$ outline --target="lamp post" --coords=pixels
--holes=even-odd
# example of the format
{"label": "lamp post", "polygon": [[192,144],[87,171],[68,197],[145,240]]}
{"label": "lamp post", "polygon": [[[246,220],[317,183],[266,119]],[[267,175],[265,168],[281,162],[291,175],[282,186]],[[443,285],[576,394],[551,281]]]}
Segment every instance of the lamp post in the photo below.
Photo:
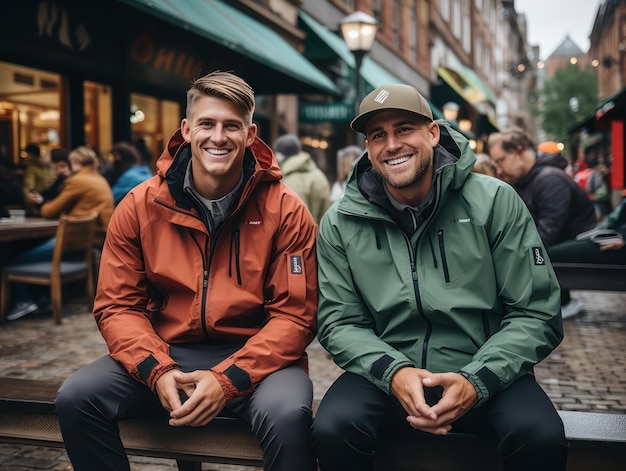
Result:
{"label": "lamp post", "polygon": [[343,37],[348,47],[353,53],[355,60],[355,115],[358,114],[359,104],[363,96],[363,84],[360,70],[363,58],[371,49],[375,38],[378,26],[377,20],[371,16],[361,11],[357,11],[343,18],[341,22],[341,28]]}

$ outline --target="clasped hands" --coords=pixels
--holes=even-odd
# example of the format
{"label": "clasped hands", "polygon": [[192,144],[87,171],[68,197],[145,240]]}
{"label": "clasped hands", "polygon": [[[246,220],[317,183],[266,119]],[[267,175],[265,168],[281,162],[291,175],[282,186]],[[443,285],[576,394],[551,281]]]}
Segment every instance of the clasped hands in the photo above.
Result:
{"label": "clasped hands", "polygon": [[[477,394],[471,383],[462,375],[455,373],[445,373],[433,374],[427,370],[410,367],[405,367],[398,370],[394,375],[391,382],[391,390],[407,413],[407,421],[413,428],[437,435],[445,435],[451,430],[453,422],[465,414],[477,402]],[[431,407],[425,401],[424,387],[433,387],[438,385],[444,389],[440,401]]]}
{"label": "clasped hands", "polygon": [[[227,400],[224,392],[212,371],[200,370],[187,373],[175,369],[165,372],[156,382],[156,392],[163,407],[170,412],[169,426],[204,426],[219,414],[226,404]],[[181,398],[181,390],[189,398],[183,402]]]}

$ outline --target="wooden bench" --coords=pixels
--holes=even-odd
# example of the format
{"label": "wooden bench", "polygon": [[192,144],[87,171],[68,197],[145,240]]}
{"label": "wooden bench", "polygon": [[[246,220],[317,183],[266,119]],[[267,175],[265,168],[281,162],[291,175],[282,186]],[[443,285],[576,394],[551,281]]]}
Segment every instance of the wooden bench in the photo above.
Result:
{"label": "wooden bench", "polygon": [[626,265],[589,264],[577,263],[569,263],[553,262],[553,266],[562,289],[579,290],[606,291],[626,291]]}
{"label": "wooden bench", "polygon": [[[172,428],[166,424],[148,420],[123,420],[119,424],[123,443],[130,455],[176,459],[180,471],[200,471],[202,462],[262,467],[262,452],[255,438],[245,425],[237,420],[218,418],[203,428]],[[459,434],[451,434],[445,437],[427,436],[418,449],[407,440],[382,440],[377,453],[377,471],[431,471],[435,470],[496,471],[501,469],[495,444],[475,436]],[[0,443],[5,443],[51,447],[64,447],[54,409],[54,401],[60,382],[9,378],[0,378]],[[570,446],[567,471],[603,471],[622,470],[626,459],[626,414],[614,414],[560,411]]]}

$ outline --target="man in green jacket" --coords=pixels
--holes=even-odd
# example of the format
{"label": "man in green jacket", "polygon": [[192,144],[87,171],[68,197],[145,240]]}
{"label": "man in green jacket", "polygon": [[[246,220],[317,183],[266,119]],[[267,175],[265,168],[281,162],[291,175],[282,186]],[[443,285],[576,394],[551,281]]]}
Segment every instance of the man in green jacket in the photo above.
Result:
{"label": "man in green jacket", "polygon": [[504,470],[564,471],[567,449],[562,422],[554,407],[533,376],[533,367],[559,344],[563,336],[558,283],[528,209],[512,187],[496,179],[471,172],[475,158],[466,139],[443,123],[434,122],[428,102],[412,86],[387,84],[371,92],[360,105],[360,113],[351,123],[352,129],[365,135],[367,151],[353,167],[343,199],[335,203],[322,219],[317,241],[319,296],[318,318],[320,342],[346,372],[337,379],[321,402],[313,428],[313,445],[322,471],[373,470],[377,438],[384,433],[414,433],[418,447],[420,431],[443,436],[451,431],[483,434],[493,438],[499,446]]}

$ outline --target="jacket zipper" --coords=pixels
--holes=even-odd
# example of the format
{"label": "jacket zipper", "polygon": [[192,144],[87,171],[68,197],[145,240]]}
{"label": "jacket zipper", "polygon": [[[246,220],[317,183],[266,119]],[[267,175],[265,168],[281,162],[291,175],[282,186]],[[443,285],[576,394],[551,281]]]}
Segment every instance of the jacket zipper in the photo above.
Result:
{"label": "jacket zipper", "polygon": [[438,241],[440,252],[445,281],[448,283],[450,282],[449,270],[446,257],[445,250],[444,237],[443,230],[440,229],[438,232]]}
{"label": "jacket zipper", "polygon": [[235,261],[237,281],[240,286],[242,285],[242,282],[240,266],[240,230],[238,224],[233,232],[233,240],[235,248]]}
{"label": "jacket zipper", "polygon": [[407,246],[410,259],[410,264],[415,295],[418,312],[420,316],[426,324],[426,331],[422,345],[422,358],[421,367],[426,370],[427,359],[428,353],[427,348],[430,337],[432,333],[432,323],[425,314],[422,307],[420,297],[420,290],[418,280],[417,265],[416,261],[417,257],[417,250],[414,252],[411,246],[410,241],[404,232],[402,231]]}

